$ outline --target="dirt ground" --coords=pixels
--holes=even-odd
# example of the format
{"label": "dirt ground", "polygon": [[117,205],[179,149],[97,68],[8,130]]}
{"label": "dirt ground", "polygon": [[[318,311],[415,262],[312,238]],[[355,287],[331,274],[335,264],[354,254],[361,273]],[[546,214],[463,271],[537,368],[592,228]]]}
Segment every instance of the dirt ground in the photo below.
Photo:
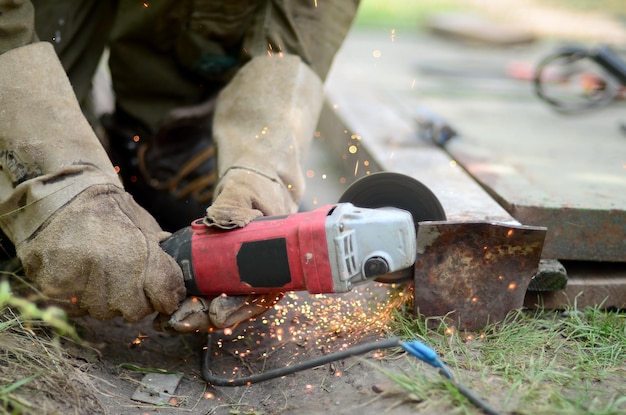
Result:
{"label": "dirt ground", "polygon": [[[201,359],[207,338],[206,334],[186,335],[168,335],[153,330],[150,317],[138,324],[131,324],[118,320],[103,322],[87,318],[76,320],[84,338],[93,344],[94,350],[82,350],[76,358],[90,363],[88,373],[97,389],[103,414],[176,414],[188,412],[200,414],[317,414],[330,412],[340,414],[376,414],[394,408],[393,414],[415,413],[412,406],[401,405],[410,396],[391,384],[383,372],[406,366],[405,356],[377,358],[378,354],[370,353],[360,358],[352,358],[250,386],[234,387],[210,387],[202,380]],[[246,376],[260,371],[293,364],[356,344],[379,339],[384,333],[384,322],[388,315],[388,303],[394,299],[385,286],[366,286],[344,296],[322,296],[312,297],[305,293],[290,294],[273,310],[249,324],[238,327],[227,333],[214,333],[212,338],[215,355],[212,359],[211,369],[214,375],[223,377]],[[164,407],[135,401],[131,398],[145,375],[140,368],[182,373],[182,378],[176,390],[172,391],[171,405]]]}

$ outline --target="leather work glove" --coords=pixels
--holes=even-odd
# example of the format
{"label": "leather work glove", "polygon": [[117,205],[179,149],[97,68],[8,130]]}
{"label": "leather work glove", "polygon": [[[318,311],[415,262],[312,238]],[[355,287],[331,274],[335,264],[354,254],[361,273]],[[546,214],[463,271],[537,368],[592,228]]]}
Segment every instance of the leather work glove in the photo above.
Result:
{"label": "leather work glove", "polygon": [[207,209],[205,224],[226,229],[244,226],[256,217],[278,215],[296,212],[304,190],[304,179],[301,165],[306,156],[316,128],[323,101],[322,81],[298,56],[292,55],[255,57],[241,69],[218,96],[213,125],[214,140],[218,150],[218,181],[212,205]]}
{"label": "leather work glove", "polygon": [[211,299],[199,297],[188,297],[172,315],[160,315],[155,319],[154,326],[157,330],[182,333],[201,332],[230,327],[234,327],[243,322],[248,321],[266,312],[279,302],[284,297],[282,293],[271,294],[240,296],[228,296],[224,295]]}
{"label": "leather work glove", "polygon": [[0,227],[14,244],[26,274],[50,301],[63,307],[73,316],[86,314],[101,319],[123,316],[127,321],[136,321],[155,311],[167,314],[174,313],[186,293],[180,268],[172,258],[160,249],[159,242],[166,235],[152,217],[125,192],[107,155],[83,115],[68,80],[50,43],[35,43],[0,54]]}
{"label": "leather work glove", "polygon": [[[257,217],[295,213],[305,188],[301,165],[307,154],[319,117],[323,100],[322,81],[297,55],[257,56],[243,67],[218,96],[213,124],[213,136],[218,152],[218,183],[212,205],[207,210],[205,224],[225,229],[243,227]],[[179,332],[192,331],[199,327],[212,328],[230,327],[264,313],[283,297],[283,292],[264,295],[238,296],[222,296],[211,300],[194,297],[187,299],[169,319],[162,318],[162,327],[170,327]]]}

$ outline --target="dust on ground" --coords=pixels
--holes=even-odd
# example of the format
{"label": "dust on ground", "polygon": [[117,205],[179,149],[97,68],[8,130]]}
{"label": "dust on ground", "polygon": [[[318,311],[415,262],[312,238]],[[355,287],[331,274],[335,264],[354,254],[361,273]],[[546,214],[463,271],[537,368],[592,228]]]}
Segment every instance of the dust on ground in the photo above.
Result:
{"label": "dust on ground", "polygon": [[[384,370],[397,371],[406,364],[405,357],[379,353],[370,353],[360,358],[352,358],[250,386],[234,387],[212,387],[202,379],[201,361],[208,334],[170,335],[153,330],[151,317],[135,325],[118,319],[103,322],[88,318],[77,319],[83,338],[92,343],[94,349],[82,349],[74,358],[91,363],[87,371],[97,392],[103,414],[176,414],[188,412],[203,414],[316,414],[330,412],[340,414],[374,414],[396,407],[395,414],[414,413],[414,407],[399,405],[412,399],[408,394],[390,384]],[[250,323],[212,335],[213,355],[210,367],[213,375],[228,378],[247,376],[275,368],[294,364],[367,341],[374,341],[385,335],[384,323],[389,317],[394,296],[383,286],[361,287],[344,296],[311,296],[305,293],[291,293],[273,309]],[[130,399],[145,375],[142,369],[183,373],[182,380],[172,395],[169,406],[155,406]]]}

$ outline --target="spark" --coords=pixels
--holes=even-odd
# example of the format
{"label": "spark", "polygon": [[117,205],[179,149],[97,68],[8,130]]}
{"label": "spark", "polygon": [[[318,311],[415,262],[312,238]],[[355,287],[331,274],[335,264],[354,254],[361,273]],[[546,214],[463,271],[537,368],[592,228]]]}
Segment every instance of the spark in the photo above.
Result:
{"label": "spark", "polygon": [[308,178],[312,178],[315,177],[315,171],[313,170],[307,170],[306,175]]}
{"label": "spark", "polygon": [[138,135],[134,135],[133,137],[133,141],[135,142],[139,142],[140,141],[140,137]]}
{"label": "spark", "polygon": [[513,229],[509,229],[506,234],[506,237],[509,238],[512,236],[513,236],[514,232],[514,230]]}
{"label": "spark", "polygon": [[136,347],[141,345],[144,339],[149,338],[149,336],[139,333],[136,338],[132,341],[130,342],[129,347],[132,348]]}
{"label": "spark", "polygon": [[391,29],[391,41],[393,42],[395,39],[396,33],[396,29]]}
{"label": "spark", "polygon": [[[317,348],[323,353],[346,349],[366,338],[371,339],[371,336],[385,336],[388,329],[387,325],[394,311],[405,304],[412,297],[412,287],[388,285],[374,283],[370,285],[357,287],[345,295],[322,294],[312,295],[305,292],[288,292],[280,302],[263,316],[246,326],[238,326],[236,337],[232,338],[232,331],[223,331],[224,337],[217,340],[216,356],[223,354],[219,349],[229,350],[229,354],[252,364],[256,361],[276,365],[288,366],[302,360],[310,347]],[[229,376],[238,376],[243,370],[238,366]],[[273,354],[282,350],[289,351],[289,356]],[[333,376],[342,376],[342,372],[333,370]],[[378,353],[375,358],[380,359],[383,353]]]}
{"label": "spark", "polygon": [[142,5],[144,8],[148,8],[149,7],[149,3],[147,2],[143,2]]}
{"label": "spark", "polygon": [[415,86],[416,83],[416,79],[414,78],[411,83],[410,89],[413,90]]}
{"label": "spark", "polygon": [[224,334],[228,336],[232,335],[233,331],[232,332],[232,328],[224,328]]}
{"label": "spark", "polygon": [[354,176],[358,175],[357,174],[359,165],[359,161],[357,159],[356,165],[355,163]]}
{"label": "spark", "polygon": [[210,392],[206,392],[204,395],[204,398],[207,399],[214,399],[215,397],[215,395],[214,394]]}
{"label": "spark", "polygon": [[511,282],[508,286],[508,290],[511,291],[515,290],[517,288],[517,284],[515,282]]}
{"label": "spark", "polygon": [[356,153],[358,149],[357,150],[357,146],[353,145],[350,145],[348,149],[349,153],[354,154]]}
{"label": "spark", "polygon": [[121,169],[120,168],[120,167],[116,165],[115,167],[114,165],[114,169],[116,173],[119,173]]}
{"label": "spark", "polygon": [[380,50],[374,50],[372,54],[374,58],[380,58],[382,54]]}
{"label": "spark", "polygon": [[450,167],[457,167],[457,162],[455,160],[451,160],[449,163]]}

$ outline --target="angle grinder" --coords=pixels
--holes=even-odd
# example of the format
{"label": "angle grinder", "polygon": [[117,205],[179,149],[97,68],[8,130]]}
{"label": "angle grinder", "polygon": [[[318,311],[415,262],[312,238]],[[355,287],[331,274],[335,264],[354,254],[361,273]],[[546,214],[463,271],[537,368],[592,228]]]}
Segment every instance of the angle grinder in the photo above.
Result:
{"label": "angle grinder", "polygon": [[408,176],[389,172],[370,174],[358,180],[345,191],[337,204],[326,205],[309,212],[302,212],[289,215],[258,218],[243,228],[224,230],[206,226],[201,219],[176,232],[161,244],[162,248],[176,260],[183,272],[188,294],[211,298],[221,295],[240,295],[290,291],[307,291],[312,294],[348,292],[355,285],[374,279],[385,282],[394,282],[412,278],[412,267],[416,260],[416,235],[418,221],[445,220],[445,213],[438,199],[424,184]]}

